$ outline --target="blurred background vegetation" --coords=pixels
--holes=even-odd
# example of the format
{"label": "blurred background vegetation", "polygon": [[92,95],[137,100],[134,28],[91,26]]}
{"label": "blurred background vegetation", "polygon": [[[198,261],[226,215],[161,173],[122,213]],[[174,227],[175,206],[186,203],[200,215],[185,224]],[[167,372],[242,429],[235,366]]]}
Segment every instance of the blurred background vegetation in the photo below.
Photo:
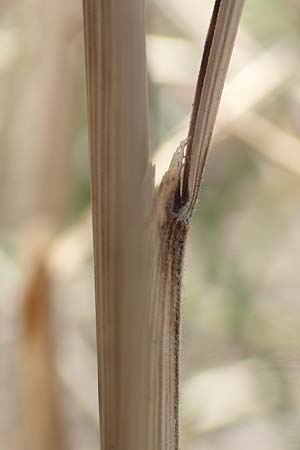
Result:
{"label": "blurred background vegetation", "polygon": [[[247,2],[223,97],[213,142],[188,243],[184,280],[182,342],[182,389],[181,408],[182,448],[186,450],[283,450],[300,448],[300,211],[300,78],[299,73],[300,5],[297,0],[253,0]],[[2,0],[0,4],[0,205],[0,274],[0,447],[7,450],[23,450],[24,435],[38,425],[43,412],[30,412],[44,402],[57,418],[64,450],[95,450],[99,447],[92,242],[90,216],[89,169],[81,1]],[[146,11],[151,147],[159,178],[179,143],[186,135],[201,54],[212,5],[210,0],[147,0]],[[47,377],[38,376],[43,365],[47,366]],[[49,386],[48,397],[43,386]]]}

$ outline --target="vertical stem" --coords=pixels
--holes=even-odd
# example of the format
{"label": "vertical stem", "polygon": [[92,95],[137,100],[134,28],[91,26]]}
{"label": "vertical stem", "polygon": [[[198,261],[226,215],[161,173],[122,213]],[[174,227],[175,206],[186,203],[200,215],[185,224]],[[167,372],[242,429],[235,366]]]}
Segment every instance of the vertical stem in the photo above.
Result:
{"label": "vertical stem", "polygon": [[93,219],[95,262],[96,305],[100,398],[101,450],[178,450],[179,353],[181,284],[184,249],[189,221],[197,197],[203,169],[244,0],[216,0],[197,87],[187,148],[182,144],[176,152],[157,192],[153,192],[153,169],[148,164],[144,13],[142,0],[84,0],[84,12],[89,126],[91,154]]}
{"label": "vertical stem", "polygon": [[89,128],[91,155],[93,219],[98,357],[100,397],[101,449],[146,450],[147,409],[145,365],[144,360],[149,339],[141,337],[146,329],[147,288],[141,281],[143,277],[143,257],[146,240],[142,239],[143,227],[141,223],[141,194],[144,177],[148,166],[148,148],[144,4],[143,0],[84,0],[84,14]]}

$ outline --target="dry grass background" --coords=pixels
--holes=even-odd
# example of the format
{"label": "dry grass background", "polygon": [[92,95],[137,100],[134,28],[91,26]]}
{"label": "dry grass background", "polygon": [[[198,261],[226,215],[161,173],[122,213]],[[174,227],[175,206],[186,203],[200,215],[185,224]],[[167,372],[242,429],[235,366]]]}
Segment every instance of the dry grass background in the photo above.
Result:
{"label": "dry grass background", "polygon": [[[300,9],[297,1],[248,1],[221,106],[216,132],[189,241],[184,286],[183,356],[182,365],[182,448],[189,450],[237,450],[242,449],[275,450],[298,449],[300,444],[300,329],[299,270],[300,123],[299,34]],[[38,296],[45,309],[41,308],[42,334],[46,330],[51,349],[45,359],[54,382],[45,381],[52,394],[39,397],[46,409],[54,400],[61,438],[65,449],[96,450],[98,446],[95,327],[93,295],[93,271],[89,201],[88,156],[81,1],[3,0],[0,6],[0,174],[0,235],[1,239],[0,260],[0,447],[9,450],[22,450],[31,410],[38,400],[35,377],[39,372],[31,349],[26,357],[28,309],[24,306]],[[154,0],[146,2],[149,96],[153,159],[159,164],[158,178],[178,143],[185,137],[204,37],[212,5],[211,1]],[[22,372],[33,370],[24,386]],[[43,424],[33,419],[33,425],[41,431]],[[32,289],[34,279],[41,289]]]}

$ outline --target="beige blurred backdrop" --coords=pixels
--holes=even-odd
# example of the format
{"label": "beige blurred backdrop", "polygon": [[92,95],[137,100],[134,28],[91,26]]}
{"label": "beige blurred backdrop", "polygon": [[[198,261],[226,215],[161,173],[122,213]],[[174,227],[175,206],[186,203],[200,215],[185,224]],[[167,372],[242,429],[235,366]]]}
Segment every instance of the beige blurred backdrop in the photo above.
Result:
{"label": "beige blurred backdrop", "polygon": [[[224,93],[198,204],[189,236],[184,275],[181,381],[181,414],[182,450],[283,450],[300,448],[300,123],[299,119],[300,105],[300,3],[296,0],[246,0],[245,10]],[[57,442],[55,450],[95,450],[99,448],[92,240],[90,217],[89,168],[81,0],[0,0],[0,383],[0,448],[8,450],[32,449],[28,443],[37,425],[51,447],[51,439]],[[213,2],[208,0],[147,0],[146,10],[151,146],[159,180],[178,144],[185,138],[205,35]],[[44,450],[42,441],[35,437],[37,448]],[[51,426],[46,424],[49,414],[54,417]]]}

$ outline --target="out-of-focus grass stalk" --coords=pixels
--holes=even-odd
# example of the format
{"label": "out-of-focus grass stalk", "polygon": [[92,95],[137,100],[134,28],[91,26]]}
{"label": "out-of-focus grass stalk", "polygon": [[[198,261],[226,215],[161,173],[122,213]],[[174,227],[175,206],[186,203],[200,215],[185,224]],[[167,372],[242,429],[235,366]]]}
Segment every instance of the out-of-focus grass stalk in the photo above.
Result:
{"label": "out-of-focus grass stalk", "polygon": [[[34,221],[37,217],[44,216],[50,217],[54,221],[59,221],[65,212],[69,179],[70,157],[70,130],[72,81],[74,74],[70,42],[76,26],[76,13],[71,2],[33,0],[27,4],[28,28],[23,42],[19,41],[19,46],[24,45],[25,64],[15,93],[15,102],[11,110],[11,122],[6,134],[9,149],[6,167],[8,181],[1,193],[1,203],[4,210],[0,220],[7,225],[14,221],[21,224],[23,220]],[[20,377],[20,407],[23,405],[19,430],[26,450],[67,450],[64,442],[58,397],[54,352],[55,341],[51,332],[50,300],[48,272],[46,252],[31,262],[33,274],[21,295],[22,305],[20,320],[24,333],[20,347],[20,354],[18,370]],[[10,200],[14,191],[14,203]],[[20,30],[18,38],[23,36]]]}
{"label": "out-of-focus grass stalk", "polygon": [[53,329],[51,322],[50,294],[51,290],[50,281],[50,274],[47,263],[47,249],[41,249],[32,262],[32,274],[24,291],[22,302],[21,318],[23,327],[22,340],[20,344],[20,353],[18,371],[18,375],[20,383],[20,393],[21,399],[19,403],[21,415],[20,427],[18,428],[22,442],[22,447],[26,450],[66,450],[65,434],[62,421],[54,354],[55,349]]}
{"label": "out-of-focus grass stalk", "polygon": [[[10,67],[12,71],[17,69],[18,76],[12,75],[9,114],[10,121],[7,125],[5,141],[6,156],[4,178],[5,182],[0,195],[3,212],[0,219],[4,224],[8,224],[30,219],[34,216],[46,215],[58,221],[66,212],[70,180],[70,163],[72,94],[74,74],[74,64],[72,39],[80,17],[71,1],[62,2],[55,0],[50,2],[43,0],[31,0],[26,7],[22,26],[16,27],[16,45],[23,60],[19,59]],[[14,202],[10,202],[10,191],[15,191]]]}

